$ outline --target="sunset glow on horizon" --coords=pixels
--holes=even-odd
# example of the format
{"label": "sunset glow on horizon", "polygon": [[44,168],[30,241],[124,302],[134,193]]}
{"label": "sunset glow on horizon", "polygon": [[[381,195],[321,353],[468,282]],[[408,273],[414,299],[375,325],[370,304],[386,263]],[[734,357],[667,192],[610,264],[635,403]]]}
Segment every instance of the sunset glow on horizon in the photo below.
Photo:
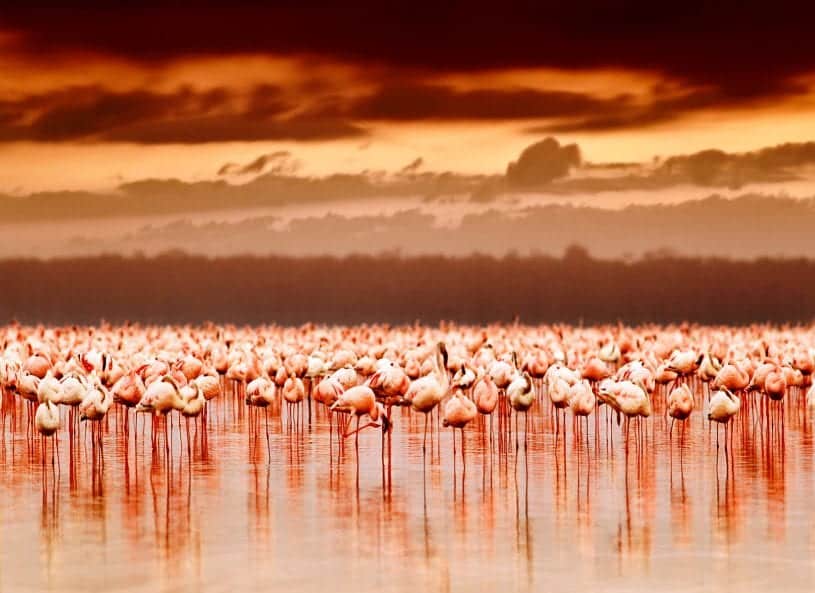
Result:
{"label": "sunset glow on horizon", "polygon": [[[614,20],[601,38],[558,39],[527,49],[497,47],[493,56],[472,45],[470,54],[437,38],[425,42],[446,57],[436,63],[423,52],[374,51],[388,41],[376,32],[390,31],[399,44],[398,16],[380,15],[352,41],[340,32],[325,40],[317,29],[289,46],[271,41],[287,22],[300,23],[320,12],[240,3],[229,15],[247,29],[245,41],[237,28],[234,35],[214,25],[223,11],[215,4],[195,18],[176,5],[112,13],[89,2],[83,14],[98,24],[89,30],[53,30],[51,19],[36,19],[27,9],[11,10],[0,18],[0,68],[4,73],[0,91],[0,192],[20,195],[40,191],[107,189],[142,178],[214,179],[222,162],[247,160],[263,154],[287,149],[297,158],[302,173],[312,175],[398,169],[421,157],[425,171],[496,174],[528,144],[549,135],[580,146],[584,160],[597,163],[640,162],[710,149],[742,153],[778,144],[811,140],[815,113],[815,63],[787,63],[796,44],[771,28],[768,35],[777,35],[776,59],[786,58],[776,69],[768,56],[751,68],[749,41],[743,31],[716,30],[728,13],[711,15],[711,32],[688,47],[686,39],[670,35],[664,39],[637,29],[621,44],[626,32],[613,33]],[[460,18],[455,8],[424,25],[430,32]],[[580,25],[581,13],[564,9],[559,18],[564,31]],[[720,53],[736,45],[744,54],[730,66]],[[654,32],[668,28],[669,19],[650,15]],[[269,37],[249,23],[264,14]],[[352,22],[355,11],[339,15],[338,27]],[[550,25],[541,24],[541,36],[557,29],[558,15]],[[473,33],[487,26],[480,15],[471,25]],[[62,165],[44,169],[38,155]],[[165,37],[175,26],[185,33],[176,39]],[[464,32],[455,34],[449,43],[469,39]],[[56,4],[49,9],[55,18],[63,14]],[[149,26],[154,36],[138,39]],[[702,54],[716,50],[707,64]],[[641,45],[644,56],[627,46]]]}
{"label": "sunset glow on horizon", "polygon": [[[0,195],[10,224],[33,220],[27,211],[56,220],[74,220],[69,230],[91,240],[91,251],[103,249],[102,230],[82,227],[89,215],[116,218],[139,244],[154,245],[142,224],[248,221],[273,214],[281,225],[309,217],[370,213],[384,217],[414,210],[435,217],[435,226],[454,227],[468,215],[478,216],[495,207],[526,217],[526,209],[557,205],[606,209],[674,204],[715,197],[807,200],[815,196],[815,56],[800,45],[808,33],[802,24],[776,21],[758,6],[708,7],[699,12],[680,4],[660,8],[634,1],[618,12],[602,6],[540,7],[513,5],[501,16],[483,4],[386,10],[373,4],[352,6],[240,3],[229,6],[207,1],[193,13],[181,3],[143,4],[115,10],[93,2],[80,2],[73,11],[45,1],[40,12],[16,6],[0,16]],[[23,241],[8,244],[6,256],[28,248]]]}

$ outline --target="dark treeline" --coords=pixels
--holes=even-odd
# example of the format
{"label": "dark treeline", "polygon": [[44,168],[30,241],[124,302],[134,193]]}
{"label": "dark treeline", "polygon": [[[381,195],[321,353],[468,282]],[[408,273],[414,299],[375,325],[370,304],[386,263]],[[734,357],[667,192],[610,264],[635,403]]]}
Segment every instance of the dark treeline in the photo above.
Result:
{"label": "dark treeline", "polygon": [[339,258],[237,257],[217,259],[170,254],[152,258],[124,258],[116,256],[53,260],[8,260],[0,262],[0,321],[63,323],[120,322],[126,320],[163,323],[215,322],[297,324],[310,321],[331,323],[398,322],[453,320],[463,322],[509,321],[517,316],[524,322],[662,322],[688,320],[706,323],[809,322],[815,315],[815,260],[758,260],[750,262],[659,256],[631,263],[590,259],[580,248],[573,248],[562,258],[473,256],[465,258],[425,257],[357,257]]}

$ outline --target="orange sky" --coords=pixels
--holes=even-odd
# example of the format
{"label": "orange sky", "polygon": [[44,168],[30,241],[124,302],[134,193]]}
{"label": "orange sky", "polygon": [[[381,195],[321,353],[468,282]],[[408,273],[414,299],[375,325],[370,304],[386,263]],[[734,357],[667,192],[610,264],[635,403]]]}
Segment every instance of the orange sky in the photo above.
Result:
{"label": "orange sky", "polygon": [[659,66],[601,65],[594,67],[522,66],[437,69],[417,65],[355,60],[327,52],[272,51],[182,52],[148,60],[121,52],[68,46],[47,52],[33,51],[26,43],[34,33],[8,25],[0,34],[0,192],[22,195],[43,190],[105,189],[143,178],[213,179],[224,162],[248,162],[259,155],[284,150],[295,156],[298,174],[317,176],[373,170],[394,171],[421,157],[423,170],[497,175],[525,146],[552,134],[562,143],[578,143],[585,162],[649,162],[653,159],[714,148],[741,153],[783,143],[809,141],[815,128],[815,74],[802,71],[785,76],[783,92],[732,91],[712,77],[691,79]]}
{"label": "orange sky", "polygon": [[547,137],[578,146],[584,163],[641,163],[713,148],[738,154],[775,145],[810,141],[815,129],[815,58],[801,50],[802,19],[779,20],[748,5],[735,12],[725,5],[694,11],[679,3],[657,7],[636,1],[611,12],[602,3],[540,8],[509,2],[500,16],[479,1],[460,6],[413,5],[410,10],[383,10],[374,3],[295,5],[203,2],[193,14],[177,2],[111,8],[103,3],[80,0],[69,9],[48,0],[10,8],[0,19],[0,192],[15,195],[64,190],[106,190],[141,179],[214,180],[225,163],[249,163],[261,155],[288,152],[287,172],[304,177],[383,170],[392,173],[421,158],[417,171],[499,176],[526,147]]}
{"label": "orange sky", "polygon": [[[808,223],[815,210],[815,56],[810,47],[814,9],[808,4],[778,0],[771,9],[755,4],[632,0],[619,5],[595,0],[554,4],[519,1],[391,4],[371,1],[288,3],[201,0],[192,11],[182,0],[113,4],[89,0],[30,0],[0,10],[0,250],[0,257],[165,250],[181,248],[215,255],[234,252],[345,253],[377,248],[413,253],[504,253],[508,250],[556,253],[575,240],[602,256],[625,257],[664,248],[737,257],[809,254],[809,247],[795,237],[773,236],[757,225],[754,213],[778,214],[777,226]],[[743,229],[761,230],[746,248]]]}

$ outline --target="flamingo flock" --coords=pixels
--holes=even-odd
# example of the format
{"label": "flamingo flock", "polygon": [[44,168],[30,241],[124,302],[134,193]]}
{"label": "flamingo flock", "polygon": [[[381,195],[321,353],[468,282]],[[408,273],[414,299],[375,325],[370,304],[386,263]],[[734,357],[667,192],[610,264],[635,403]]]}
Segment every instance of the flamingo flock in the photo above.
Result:
{"label": "flamingo flock", "polygon": [[[383,460],[390,457],[388,442],[400,419],[416,415],[422,423],[421,456],[442,428],[453,429],[453,457],[459,439],[462,462],[466,468],[465,431],[477,433],[501,454],[514,437],[515,451],[549,427],[556,443],[565,442],[570,417],[574,443],[595,440],[595,453],[600,454],[600,425],[606,428],[608,451],[618,430],[618,447],[673,447],[674,423],[680,423],[680,440],[686,423],[696,418],[716,429],[717,453],[720,427],[724,432],[725,458],[733,452],[733,430],[746,431],[783,447],[785,407],[806,414],[815,413],[815,389],[811,378],[815,367],[815,328],[759,325],[736,328],[687,325],[626,327],[620,325],[595,327],[498,325],[479,327],[444,324],[439,327],[370,325],[351,327],[323,327],[144,326],[54,327],[13,325],[0,328],[0,382],[3,422],[22,413],[29,437],[51,442],[51,460],[59,456],[59,438],[89,440],[95,453],[104,458],[102,435],[113,432],[127,448],[144,442],[149,421],[149,447],[169,453],[176,439],[191,455],[194,441],[205,447],[209,412],[214,399],[248,410],[251,431],[265,423],[267,454],[271,456],[269,423],[278,420],[295,436],[327,423],[332,455],[344,453],[347,440],[353,436],[358,464],[360,433],[371,428],[381,431]],[[669,443],[648,442],[648,423],[670,422]]]}

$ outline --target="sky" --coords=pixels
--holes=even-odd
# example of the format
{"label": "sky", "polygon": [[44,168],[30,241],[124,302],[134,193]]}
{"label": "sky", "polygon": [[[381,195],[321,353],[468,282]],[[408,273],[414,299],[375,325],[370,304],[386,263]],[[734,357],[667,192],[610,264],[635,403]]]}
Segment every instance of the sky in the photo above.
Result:
{"label": "sky", "polygon": [[[737,200],[742,213],[759,198],[784,211],[790,200],[809,217],[815,190],[815,46],[810,32],[815,10],[803,2],[567,2],[437,3],[227,2],[100,3],[80,0],[69,4],[37,1],[4,6],[0,18],[0,230],[13,230],[0,239],[0,257],[26,255],[36,246],[32,237],[49,237],[36,254],[47,256],[121,249],[152,251],[196,243],[172,239],[177,228],[205,229],[195,249],[215,255],[234,251],[289,252],[294,242],[277,235],[302,225],[306,254],[310,229],[328,221],[335,235],[319,252],[372,250],[353,228],[390,228],[397,220],[435,229],[421,247],[407,233],[400,242],[382,242],[388,249],[469,252],[483,248],[473,234],[452,245],[442,235],[494,210],[511,219],[535,220],[543,208],[576,208],[568,231],[591,249],[621,255],[665,248],[691,253],[686,240],[653,238],[610,250],[574,221],[639,208],[658,209],[698,200],[717,213],[717,199]],[[779,251],[761,238],[748,249],[731,240],[723,255],[805,254],[806,248],[792,244]],[[570,237],[530,239],[485,250],[559,251]],[[268,238],[241,242],[247,226],[264,229]],[[512,238],[511,224],[494,232]]]}

